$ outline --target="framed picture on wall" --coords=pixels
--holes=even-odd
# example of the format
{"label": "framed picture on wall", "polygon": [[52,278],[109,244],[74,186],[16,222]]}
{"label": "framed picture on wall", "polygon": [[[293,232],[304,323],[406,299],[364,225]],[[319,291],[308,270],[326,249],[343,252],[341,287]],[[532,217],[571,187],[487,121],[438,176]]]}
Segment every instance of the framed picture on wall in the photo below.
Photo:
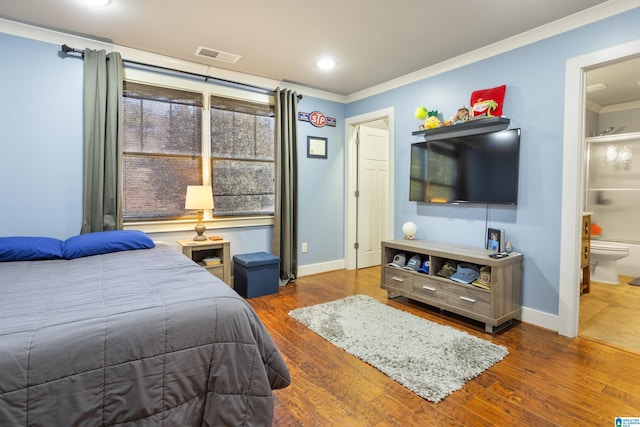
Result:
{"label": "framed picture on wall", "polygon": [[312,158],[327,158],[327,143],[328,139],[320,137],[308,136],[307,139],[307,157]]}

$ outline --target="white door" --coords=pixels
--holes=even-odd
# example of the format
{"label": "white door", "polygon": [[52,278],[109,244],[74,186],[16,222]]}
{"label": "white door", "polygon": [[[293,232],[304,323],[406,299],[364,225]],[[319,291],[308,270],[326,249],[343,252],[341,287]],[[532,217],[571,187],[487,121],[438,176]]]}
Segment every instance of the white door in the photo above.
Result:
{"label": "white door", "polygon": [[358,171],[357,234],[357,268],[363,268],[381,264],[381,240],[387,239],[386,232],[388,225],[388,185],[389,179],[388,140],[389,134],[388,130],[361,125],[359,129],[358,162]]}

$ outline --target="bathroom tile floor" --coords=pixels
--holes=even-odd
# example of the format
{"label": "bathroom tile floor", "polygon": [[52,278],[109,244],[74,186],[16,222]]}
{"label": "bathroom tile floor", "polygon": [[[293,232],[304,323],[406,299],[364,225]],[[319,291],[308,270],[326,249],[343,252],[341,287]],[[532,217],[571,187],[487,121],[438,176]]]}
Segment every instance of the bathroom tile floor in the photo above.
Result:
{"label": "bathroom tile floor", "polygon": [[635,277],[625,276],[620,276],[620,285],[613,285],[591,282],[589,294],[582,294],[580,298],[579,333],[581,337],[589,338],[635,352],[640,353],[640,286],[627,285]]}

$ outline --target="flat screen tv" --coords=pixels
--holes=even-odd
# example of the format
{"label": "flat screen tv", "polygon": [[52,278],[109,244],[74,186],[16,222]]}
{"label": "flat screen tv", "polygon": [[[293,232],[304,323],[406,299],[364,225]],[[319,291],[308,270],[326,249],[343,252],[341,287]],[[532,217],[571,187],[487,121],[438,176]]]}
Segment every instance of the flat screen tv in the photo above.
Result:
{"label": "flat screen tv", "polygon": [[436,140],[414,143],[411,148],[410,183],[410,201],[440,203],[472,203],[517,205],[518,189],[520,134],[520,128],[495,132],[449,138],[445,136]]}

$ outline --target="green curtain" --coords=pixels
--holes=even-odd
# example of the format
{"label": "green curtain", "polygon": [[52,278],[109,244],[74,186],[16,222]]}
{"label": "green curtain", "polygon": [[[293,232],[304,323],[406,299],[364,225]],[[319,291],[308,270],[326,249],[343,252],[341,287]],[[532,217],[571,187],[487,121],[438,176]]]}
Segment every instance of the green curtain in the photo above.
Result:
{"label": "green curtain", "polygon": [[276,141],[275,150],[276,172],[275,207],[274,219],[273,254],[280,257],[280,284],[284,285],[289,282],[296,280],[298,264],[297,254],[298,226],[297,189],[297,106],[298,98],[296,92],[288,89],[282,90],[278,87],[275,94],[275,131]]}
{"label": "green curtain", "polygon": [[123,80],[122,56],[117,52],[106,54],[104,50],[96,51],[85,48],[84,55],[84,174],[83,219],[81,233],[121,229],[122,225],[120,166],[121,164],[121,108]]}

